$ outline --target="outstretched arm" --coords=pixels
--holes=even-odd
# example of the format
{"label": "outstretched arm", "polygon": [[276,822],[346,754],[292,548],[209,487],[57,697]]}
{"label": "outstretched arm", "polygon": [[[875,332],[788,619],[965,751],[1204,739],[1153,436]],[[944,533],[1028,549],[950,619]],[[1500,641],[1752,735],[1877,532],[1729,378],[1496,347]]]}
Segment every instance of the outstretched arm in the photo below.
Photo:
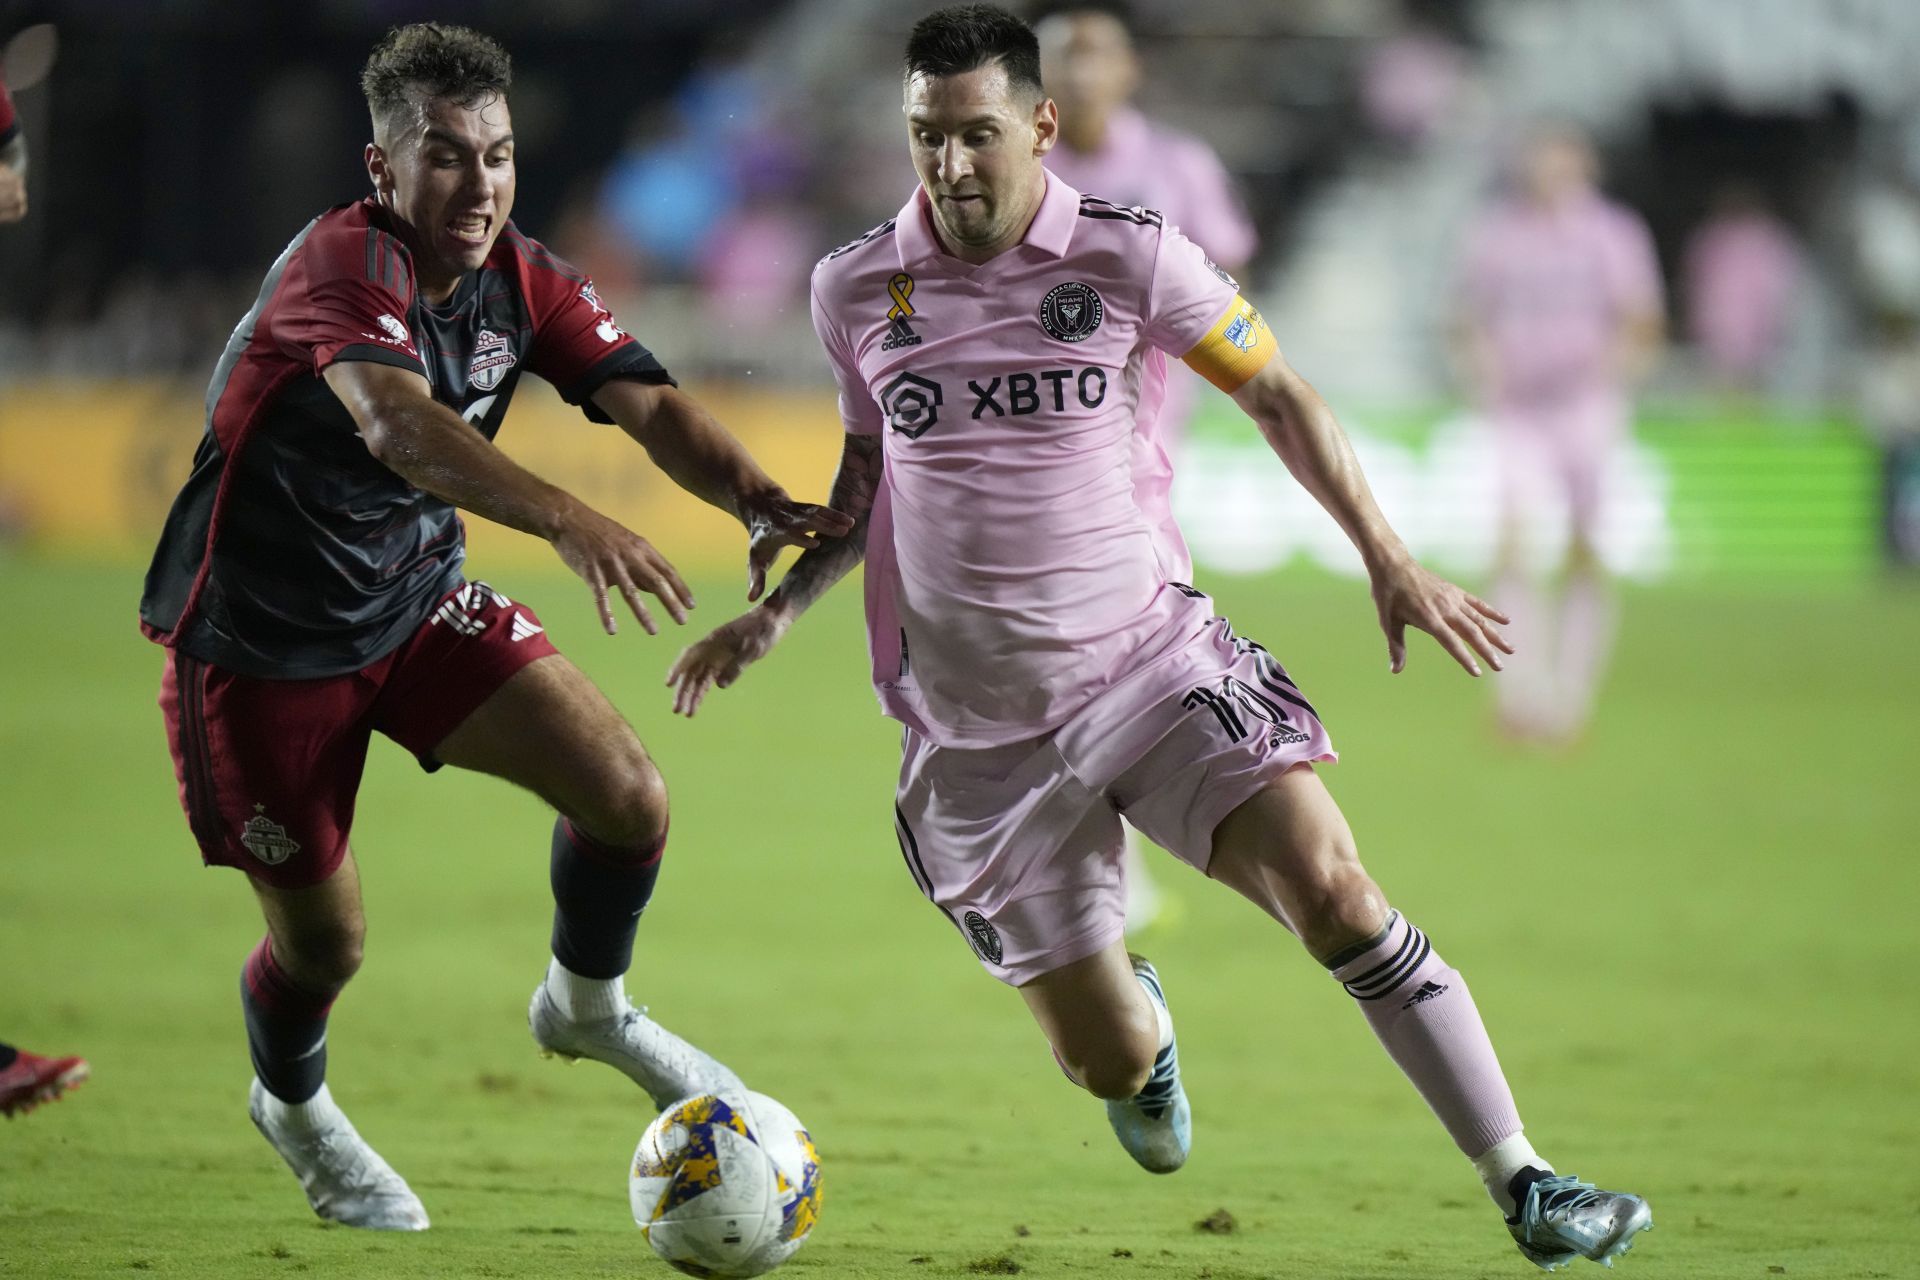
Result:
{"label": "outstretched arm", "polygon": [[766,573],[783,546],[812,547],[817,536],[840,537],[852,527],[852,521],[837,511],[793,500],[758,465],[742,444],[691,397],[672,386],[615,378],[594,393],[594,403],[646,449],[653,462],[682,488],[740,520],[750,534],[748,601],[758,600],[764,588]]}
{"label": "outstretched arm", "polygon": [[727,623],[684,651],[669,670],[666,683],[675,690],[674,712],[692,717],[711,687],[728,688],[751,663],[764,656],[806,609],[853,569],[864,556],[869,523],[884,464],[882,440],[879,436],[848,434],[844,437],[842,458],[829,496],[832,509],[852,519],[844,535],[820,537],[803,553],[772,593],[757,607]]}
{"label": "outstretched arm", "polygon": [[1361,555],[1369,573],[1380,624],[1388,639],[1392,672],[1399,673],[1406,663],[1405,630],[1409,624],[1428,633],[1474,677],[1482,673],[1475,654],[1499,671],[1501,654],[1515,651],[1494,624],[1509,624],[1508,617],[1419,565],[1380,512],[1344,431],[1317,392],[1276,352],[1253,377],[1232,395],[1254,422],[1293,476],[1340,525]]}
{"label": "outstretched arm", "polygon": [[339,361],[325,368],[324,379],[352,416],[372,456],[414,486],[475,514],[548,540],[565,563],[591,587],[607,634],[617,631],[609,594],[618,593],[650,635],[658,630],[641,599],[642,591],[656,595],[676,622],[684,624],[693,596],[668,561],[647,541],[516,463],[452,410],[432,399],[426,380],[413,370],[370,361]]}

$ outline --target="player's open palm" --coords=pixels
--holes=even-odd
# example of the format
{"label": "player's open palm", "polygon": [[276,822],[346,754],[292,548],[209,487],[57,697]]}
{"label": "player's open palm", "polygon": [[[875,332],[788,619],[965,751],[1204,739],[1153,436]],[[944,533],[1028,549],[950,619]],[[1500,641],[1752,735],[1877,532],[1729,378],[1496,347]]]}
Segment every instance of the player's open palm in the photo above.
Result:
{"label": "player's open palm", "polygon": [[613,520],[580,506],[550,541],[563,561],[592,588],[602,624],[609,636],[618,632],[612,597],[622,598],[648,635],[658,634],[658,628],[642,599],[642,593],[655,595],[676,623],[684,625],[694,603],[692,594],[668,560],[646,540]]}
{"label": "player's open palm", "polygon": [[1476,655],[1497,671],[1501,669],[1500,653],[1512,654],[1515,650],[1495,624],[1510,625],[1510,618],[1467,592],[1409,559],[1379,571],[1373,579],[1372,590],[1381,626],[1388,640],[1392,673],[1397,674],[1406,667],[1405,629],[1410,625],[1428,633],[1472,676],[1483,674]]}
{"label": "player's open palm", "polygon": [[789,546],[811,547],[817,537],[841,537],[850,532],[855,523],[852,517],[820,505],[795,501],[783,492],[778,491],[751,505],[745,513],[749,534],[749,602],[757,601],[765,590],[767,573],[782,549]]}
{"label": "player's open palm", "polygon": [[786,625],[767,609],[758,607],[726,623],[682,652],[670,669],[665,683],[674,690],[674,713],[692,717],[711,687],[728,688],[750,664],[766,655],[784,633]]}

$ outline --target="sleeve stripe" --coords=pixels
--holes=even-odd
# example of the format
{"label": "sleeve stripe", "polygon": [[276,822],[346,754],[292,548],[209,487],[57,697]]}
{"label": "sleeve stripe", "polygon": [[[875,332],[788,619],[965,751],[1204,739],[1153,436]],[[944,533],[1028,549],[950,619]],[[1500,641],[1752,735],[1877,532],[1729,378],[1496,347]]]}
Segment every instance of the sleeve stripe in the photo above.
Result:
{"label": "sleeve stripe", "polygon": [[1243,297],[1236,296],[1228,308],[1207,333],[1183,358],[1184,362],[1222,391],[1232,395],[1264,367],[1277,351],[1277,343],[1261,314]]}
{"label": "sleeve stripe", "polygon": [[560,259],[544,246],[532,241],[510,225],[507,229],[510,242],[526,262],[540,266],[574,283],[584,284],[588,280],[586,276]]}
{"label": "sleeve stripe", "polygon": [[397,244],[392,237],[370,226],[367,231],[365,270],[366,279],[389,290],[396,296],[404,300],[407,294],[408,276],[406,265]]}

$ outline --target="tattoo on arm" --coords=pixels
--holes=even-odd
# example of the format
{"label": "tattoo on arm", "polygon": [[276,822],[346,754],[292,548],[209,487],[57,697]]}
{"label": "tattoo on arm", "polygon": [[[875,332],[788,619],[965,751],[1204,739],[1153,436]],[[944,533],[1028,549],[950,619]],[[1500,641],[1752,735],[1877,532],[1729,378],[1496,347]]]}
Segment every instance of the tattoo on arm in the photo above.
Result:
{"label": "tattoo on arm", "polygon": [[854,518],[854,527],[841,538],[821,538],[799,557],[765,604],[796,617],[855,567],[864,556],[870,518],[884,466],[882,437],[847,434],[844,440],[842,458],[831,489],[829,506]]}

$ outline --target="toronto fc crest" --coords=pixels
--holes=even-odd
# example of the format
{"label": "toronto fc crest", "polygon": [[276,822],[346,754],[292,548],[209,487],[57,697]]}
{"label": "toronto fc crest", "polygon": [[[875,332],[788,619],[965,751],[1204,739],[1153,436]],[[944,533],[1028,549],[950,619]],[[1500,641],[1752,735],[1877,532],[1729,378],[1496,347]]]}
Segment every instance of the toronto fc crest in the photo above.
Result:
{"label": "toronto fc crest", "polygon": [[288,835],[285,827],[270,820],[264,813],[264,805],[255,804],[255,817],[248,819],[243,828],[240,842],[265,865],[277,866],[299,851],[302,846]]}
{"label": "toronto fc crest", "polygon": [[507,338],[483,327],[477,337],[469,370],[470,387],[483,391],[493,391],[517,361]]}

